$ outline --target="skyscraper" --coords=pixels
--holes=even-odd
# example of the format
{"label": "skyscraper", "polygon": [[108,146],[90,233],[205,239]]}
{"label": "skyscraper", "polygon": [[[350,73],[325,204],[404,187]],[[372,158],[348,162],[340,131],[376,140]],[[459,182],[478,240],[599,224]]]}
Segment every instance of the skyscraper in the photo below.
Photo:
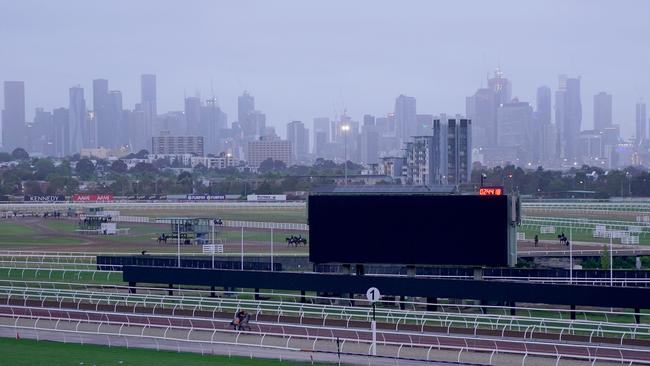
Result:
{"label": "skyscraper", "polygon": [[106,113],[108,124],[113,128],[108,132],[113,136],[109,138],[104,137],[104,141],[108,145],[101,145],[102,137],[102,130],[100,121],[98,124],[98,141],[100,142],[100,146],[104,146],[108,148],[114,148],[129,145],[129,129],[124,117],[122,94],[120,91],[113,90],[108,92],[107,100]]}
{"label": "skyscraper", "polygon": [[558,156],[565,159],[572,160],[577,158],[578,152],[579,135],[581,128],[582,112],[580,92],[580,78],[569,78],[564,75],[559,75],[559,87],[556,93],[556,117],[555,119],[558,136],[557,141]]}
{"label": "skyscraper", "polygon": [[511,101],[511,84],[509,80],[503,76],[503,72],[497,67],[494,73],[494,77],[488,79],[488,88],[495,92],[497,106],[498,105],[507,103]]}
{"label": "skyscraper", "polygon": [[204,136],[204,134],[200,133],[201,105],[201,101],[199,97],[186,97],[185,100],[185,106],[184,113],[185,111],[186,133],[187,135],[191,135]]}
{"label": "skyscraper", "polygon": [[242,95],[238,97],[238,113],[237,115],[238,121],[243,131],[244,135],[249,137],[257,134],[258,130],[253,116],[252,115],[255,109],[255,101],[253,96],[249,95],[246,90]]}
{"label": "skyscraper", "polygon": [[69,88],[69,106],[68,111],[69,115],[68,120],[69,135],[68,144],[68,154],[72,154],[80,152],[84,142],[84,137],[86,130],[86,105],[84,97],[84,89],[80,87],[80,86]]}
{"label": "skyscraper", "polygon": [[292,152],[292,160],[295,162],[299,162],[304,161],[307,159],[309,152],[309,130],[305,128],[304,123],[300,121],[293,121],[287,124],[287,140],[291,142]]}
{"label": "skyscraper", "polygon": [[143,74],[141,77],[141,102],[145,111],[150,110],[151,115],[155,117],[157,114],[157,88],[156,75],[152,74]]}
{"label": "skyscraper", "polygon": [[104,79],[93,80],[93,108],[94,116],[97,128],[97,138],[98,146],[109,148],[114,148],[116,143],[116,137],[117,127],[110,118],[109,113],[109,99],[108,80]]}
{"label": "skyscraper", "polygon": [[205,106],[201,107],[200,130],[200,135],[205,136],[205,147],[206,153],[220,153],[224,151],[224,146],[221,145],[220,139],[223,138],[224,131],[227,127],[227,115],[220,108],[216,98],[207,99]]}
{"label": "skyscraper", "polygon": [[406,144],[405,152],[406,172],[406,180],[408,184],[424,185],[451,184],[455,185],[469,182],[471,175],[471,152],[472,148],[471,135],[471,121],[464,118],[458,118],[450,119],[443,115],[434,119],[432,136],[416,136]]}
{"label": "skyscraper", "polygon": [[600,92],[594,96],[594,130],[598,131],[602,131],[607,128],[612,126],[612,96],[604,92]]}
{"label": "skyscraper", "polygon": [[2,140],[4,150],[10,152],[19,146],[27,149],[26,142],[25,92],[24,81],[4,81],[4,108],[2,112]]}
{"label": "skyscraper", "polygon": [[374,164],[378,163],[379,153],[379,134],[377,131],[377,127],[373,124],[364,124],[361,129],[359,148],[359,159],[360,163],[365,164]]}
{"label": "skyscraper", "polygon": [[635,136],[635,140],[636,144],[640,144],[647,139],[647,132],[646,125],[647,121],[646,114],[646,104],[643,102],[637,102],[635,110],[635,121],[636,119],[635,128],[636,131]]}
{"label": "skyscraper", "polygon": [[534,160],[547,161],[552,160],[554,151],[552,141],[554,141],[553,128],[551,121],[551,112],[552,108],[551,95],[551,89],[546,86],[542,86],[537,89],[536,98],[536,108],[534,117],[536,128],[533,129],[533,143],[537,145],[539,150],[539,156],[537,160],[533,155]]}
{"label": "skyscraper", "polygon": [[58,108],[53,110],[52,114],[54,134],[53,139],[54,149],[54,155],[58,157],[62,157],[71,155],[69,142],[70,137],[69,124],[69,113],[67,108]]}
{"label": "skyscraper", "polygon": [[150,74],[145,74],[141,76],[141,98],[140,109],[143,113],[143,120],[142,131],[144,140],[142,142],[144,146],[148,146],[153,133],[153,124],[157,117],[157,88],[156,75]]}
{"label": "skyscraper", "polygon": [[516,99],[511,102],[503,104],[499,107],[497,114],[497,131],[498,129],[497,143],[499,147],[510,148],[517,149],[517,156],[520,160],[520,164],[531,160],[533,154],[537,156],[534,160],[538,160],[538,154],[536,150],[539,146],[533,146],[532,132],[533,122],[532,115],[533,111],[529,103],[519,101]]}
{"label": "skyscraper", "polygon": [[398,138],[406,139],[417,134],[416,99],[405,95],[401,95],[396,98],[395,107],[396,135]]}
{"label": "skyscraper", "polygon": [[497,146],[497,126],[496,121],[498,104],[497,95],[493,89],[489,88],[482,88],[477,90],[475,94],[466,99],[466,114],[468,118],[472,120],[473,143],[478,147],[493,147]]}
{"label": "skyscraper", "polygon": [[313,119],[313,132],[314,154],[316,158],[320,158],[324,157],[326,149],[330,141],[330,134],[331,122],[328,117],[318,117]]}

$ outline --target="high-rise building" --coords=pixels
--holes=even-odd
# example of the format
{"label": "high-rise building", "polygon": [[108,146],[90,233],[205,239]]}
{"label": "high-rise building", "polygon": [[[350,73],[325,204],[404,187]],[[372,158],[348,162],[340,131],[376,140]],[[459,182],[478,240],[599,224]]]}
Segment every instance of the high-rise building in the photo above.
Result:
{"label": "high-rise building", "polygon": [[[516,99],[509,103],[502,104],[497,111],[497,145],[501,148],[512,148],[517,150],[517,155],[521,163],[532,160],[539,161],[539,148],[538,144],[533,144],[533,113],[532,108],[529,103],[516,101]],[[531,158],[534,154],[537,158]]]}
{"label": "high-rise building", "polygon": [[451,184],[456,185],[470,182],[471,176],[471,159],[472,147],[471,120],[459,117],[451,119],[443,115],[434,120],[433,136],[435,141],[434,145],[433,158],[436,162],[433,172],[434,183]]}
{"label": "high-rise building", "polygon": [[146,112],[150,113],[153,118],[157,115],[157,88],[156,75],[152,74],[142,74],[141,77],[141,97],[142,109]]}
{"label": "high-rise building", "polygon": [[367,114],[366,113],[363,117],[363,126],[375,126],[375,116]]}
{"label": "high-rise building", "polygon": [[488,88],[494,91],[497,105],[505,104],[511,101],[511,84],[509,80],[503,76],[503,72],[497,67],[494,73],[494,77],[488,79]]}
{"label": "high-rise building", "polygon": [[286,166],[290,166],[292,162],[291,156],[292,152],[291,142],[287,140],[282,140],[276,137],[261,137],[260,139],[253,141],[249,141],[247,144],[247,161],[249,166],[257,168],[264,161],[270,158],[274,160],[282,161]]}
{"label": "high-rise building", "polygon": [[471,152],[472,148],[471,137],[471,121],[464,118],[450,119],[443,115],[434,119],[432,136],[416,136],[406,143],[405,154],[405,165],[406,183],[416,185],[461,184],[469,182],[471,177]]}
{"label": "high-rise building", "polygon": [[30,152],[40,153],[46,155],[53,155],[53,151],[51,151],[51,142],[53,133],[52,128],[52,113],[44,110],[43,108],[36,108],[33,122],[26,125],[27,140],[28,144],[24,147]]}
{"label": "high-rise building", "polygon": [[84,136],[88,136],[87,126],[87,120],[86,105],[84,97],[84,89],[79,86],[69,88],[69,106],[68,111],[69,115],[68,122],[69,134],[68,145],[69,149],[68,153],[71,154],[79,153],[84,145]]}
{"label": "high-rise building", "polygon": [[52,116],[53,124],[53,145],[54,155],[57,157],[63,157],[71,155],[70,145],[69,114],[68,109],[64,108],[58,108],[53,110]]}
{"label": "high-rise building", "polygon": [[559,87],[556,93],[555,117],[557,133],[558,134],[557,141],[558,156],[568,160],[573,160],[577,158],[578,152],[579,135],[581,130],[582,114],[580,91],[580,78],[569,78],[564,75],[560,75],[559,80]]}
{"label": "high-rise building", "polygon": [[292,158],[294,162],[303,162],[308,159],[309,149],[309,130],[305,128],[304,122],[298,121],[293,121],[287,124],[287,140],[291,142],[292,148]]}
{"label": "high-rise building", "polygon": [[646,108],[646,104],[642,102],[637,102],[635,109],[635,132],[636,130],[635,137],[635,141],[637,145],[643,143],[647,138],[647,128],[646,130],[647,125]]}
{"label": "high-rise building", "polygon": [[316,158],[320,158],[324,157],[325,153],[327,147],[330,142],[330,134],[331,122],[328,117],[318,117],[313,119],[313,134],[314,154]]}
{"label": "high-rise building", "polygon": [[375,125],[364,125],[361,129],[359,148],[359,162],[366,165],[371,164],[377,164],[379,157],[379,134]]}
{"label": "high-rise building", "polygon": [[401,95],[396,98],[395,107],[396,136],[403,139],[406,139],[417,134],[416,99],[405,95]]}
{"label": "high-rise building", "polygon": [[109,113],[109,91],[108,80],[104,79],[95,79],[93,82],[93,109],[95,121],[97,128],[97,142],[98,146],[108,148],[114,148],[116,144],[116,130],[120,126],[116,126]]}
{"label": "high-rise building", "polygon": [[498,130],[496,121],[498,104],[497,95],[493,89],[489,88],[482,88],[477,90],[473,96],[466,98],[466,116],[472,120],[473,143],[478,147],[483,147],[488,146],[493,147],[497,145],[497,132]]}
{"label": "high-rise building", "polygon": [[124,117],[122,94],[120,91],[113,90],[108,92],[106,112],[107,118],[112,128],[109,132],[112,136],[111,138],[104,138],[104,142],[108,145],[101,145],[102,138],[100,125],[101,121],[98,124],[98,139],[100,145],[110,149],[129,145],[129,137],[128,124]]}
{"label": "high-rise building", "polygon": [[204,140],[202,136],[175,136],[168,135],[164,136],[156,136],[152,137],[152,154],[169,155],[182,155],[189,154],[199,156],[204,156]]}
{"label": "high-rise building", "polygon": [[205,106],[201,107],[201,113],[200,134],[205,136],[205,149],[207,153],[220,153],[224,151],[224,146],[222,146],[220,142],[225,130],[227,127],[227,115],[220,108],[216,98],[207,99]]}
{"label": "high-rise building", "polygon": [[420,136],[428,135],[432,134],[433,123],[434,117],[432,114],[417,114],[416,117],[417,125],[417,129],[416,134]]}
{"label": "high-rise building", "polygon": [[439,151],[440,147],[435,145],[441,142],[433,138],[435,136],[416,136],[405,144],[405,166],[406,184],[413,185],[422,185],[426,186],[436,184],[440,184],[440,175],[433,173],[442,171],[440,165],[440,160],[433,157],[440,157]]}
{"label": "high-rise building", "polygon": [[245,136],[253,136],[259,134],[259,130],[252,115],[255,109],[255,101],[254,97],[250,95],[247,91],[244,91],[242,95],[238,97],[238,112],[237,117],[240,125]]}
{"label": "high-rise building", "polygon": [[184,112],[185,114],[186,132],[184,132],[188,135],[203,135],[200,130],[201,116],[201,101],[199,97],[186,97],[185,100],[185,107]]}
{"label": "high-rise building", "polygon": [[606,128],[612,126],[612,95],[608,94],[604,92],[600,92],[593,97],[594,105],[594,130],[598,131],[602,131]]}
{"label": "high-rise building", "polygon": [[539,149],[539,155],[537,159],[534,155],[533,160],[546,161],[550,161],[553,157],[554,150],[552,142],[554,141],[553,128],[551,121],[552,102],[551,101],[551,89],[546,86],[542,86],[537,89],[536,98],[536,108],[534,116],[535,124],[536,128],[533,129],[533,140]]}
{"label": "high-rise building", "polygon": [[156,75],[152,74],[143,74],[141,77],[141,101],[139,110],[143,112],[143,124],[142,128],[143,138],[141,142],[142,146],[147,146],[149,140],[153,135],[153,126],[157,116],[157,88]]}
{"label": "high-rise building", "polygon": [[25,106],[25,87],[23,81],[4,81],[4,108],[2,112],[2,141],[4,150],[10,152],[19,147],[27,148]]}

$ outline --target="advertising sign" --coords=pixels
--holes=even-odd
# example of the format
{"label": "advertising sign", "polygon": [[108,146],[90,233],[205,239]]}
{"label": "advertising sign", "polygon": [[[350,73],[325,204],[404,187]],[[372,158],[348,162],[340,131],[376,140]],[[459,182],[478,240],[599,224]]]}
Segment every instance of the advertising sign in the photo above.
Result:
{"label": "advertising sign", "polygon": [[66,201],[66,197],[63,195],[25,195],[24,197],[24,201],[27,202],[59,202]]}
{"label": "advertising sign", "polygon": [[72,201],[75,202],[112,202],[114,198],[112,194],[74,194],[72,197]]}

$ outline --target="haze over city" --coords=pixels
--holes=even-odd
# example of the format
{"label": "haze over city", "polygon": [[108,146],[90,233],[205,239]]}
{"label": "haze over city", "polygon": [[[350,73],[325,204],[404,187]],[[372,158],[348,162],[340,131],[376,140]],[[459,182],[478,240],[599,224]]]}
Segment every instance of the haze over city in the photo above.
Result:
{"label": "haze over city", "polygon": [[285,124],[298,119],[310,126],[314,116],[336,117],[345,111],[356,121],[365,113],[380,115],[393,111],[395,97],[401,93],[417,98],[418,113],[465,114],[465,98],[483,85],[498,65],[512,84],[512,96],[535,104],[535,89],[543,84],[556,91],[560,73],[581,78],[582,129],[590,129],[593,123],[592,96],[603,90],[613,96],[613,121],[620,126],[623,139],[634,135],[634,103],[650,99],[648,72],[650,52],[645,46],[650,29],[650,3],[643,1],[614,2],[610,1],[477,1],[439,2],[336,1],[320,2],[286,1],[188,1],[184,2],[132,1],[91,2],[83,1],[5,1],[0,12],[0,79],[25,81],[26,119],[32,121],[36,106],[47,110],[68,105],[68,88],[78,85],[84,86],[89,109],[93,79],[108,78],[111,90],[122,90],[124,108],[132,108],[140,99],[140,75],[149,73],[157,75],[158,112],[183,110],[183,96],[217,97],[219,105],[228,115],[229,122],[236,119],[237,97],[246,89],[256,98],[256,108],[266,112],[267,122],[283,136]]}

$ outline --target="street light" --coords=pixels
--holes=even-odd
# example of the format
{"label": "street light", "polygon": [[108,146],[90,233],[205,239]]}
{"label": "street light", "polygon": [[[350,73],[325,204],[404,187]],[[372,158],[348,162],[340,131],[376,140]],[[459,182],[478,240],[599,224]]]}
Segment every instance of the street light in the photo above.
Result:
{"label": "street light", "polygon": [[347,136],[349,129],[350,131],[350,126],[347,124],[345,124],[341,126],[341,131],[343,132],[344,136],[344,170],[345,184],[346,186],[348,182],[347,171]]}

